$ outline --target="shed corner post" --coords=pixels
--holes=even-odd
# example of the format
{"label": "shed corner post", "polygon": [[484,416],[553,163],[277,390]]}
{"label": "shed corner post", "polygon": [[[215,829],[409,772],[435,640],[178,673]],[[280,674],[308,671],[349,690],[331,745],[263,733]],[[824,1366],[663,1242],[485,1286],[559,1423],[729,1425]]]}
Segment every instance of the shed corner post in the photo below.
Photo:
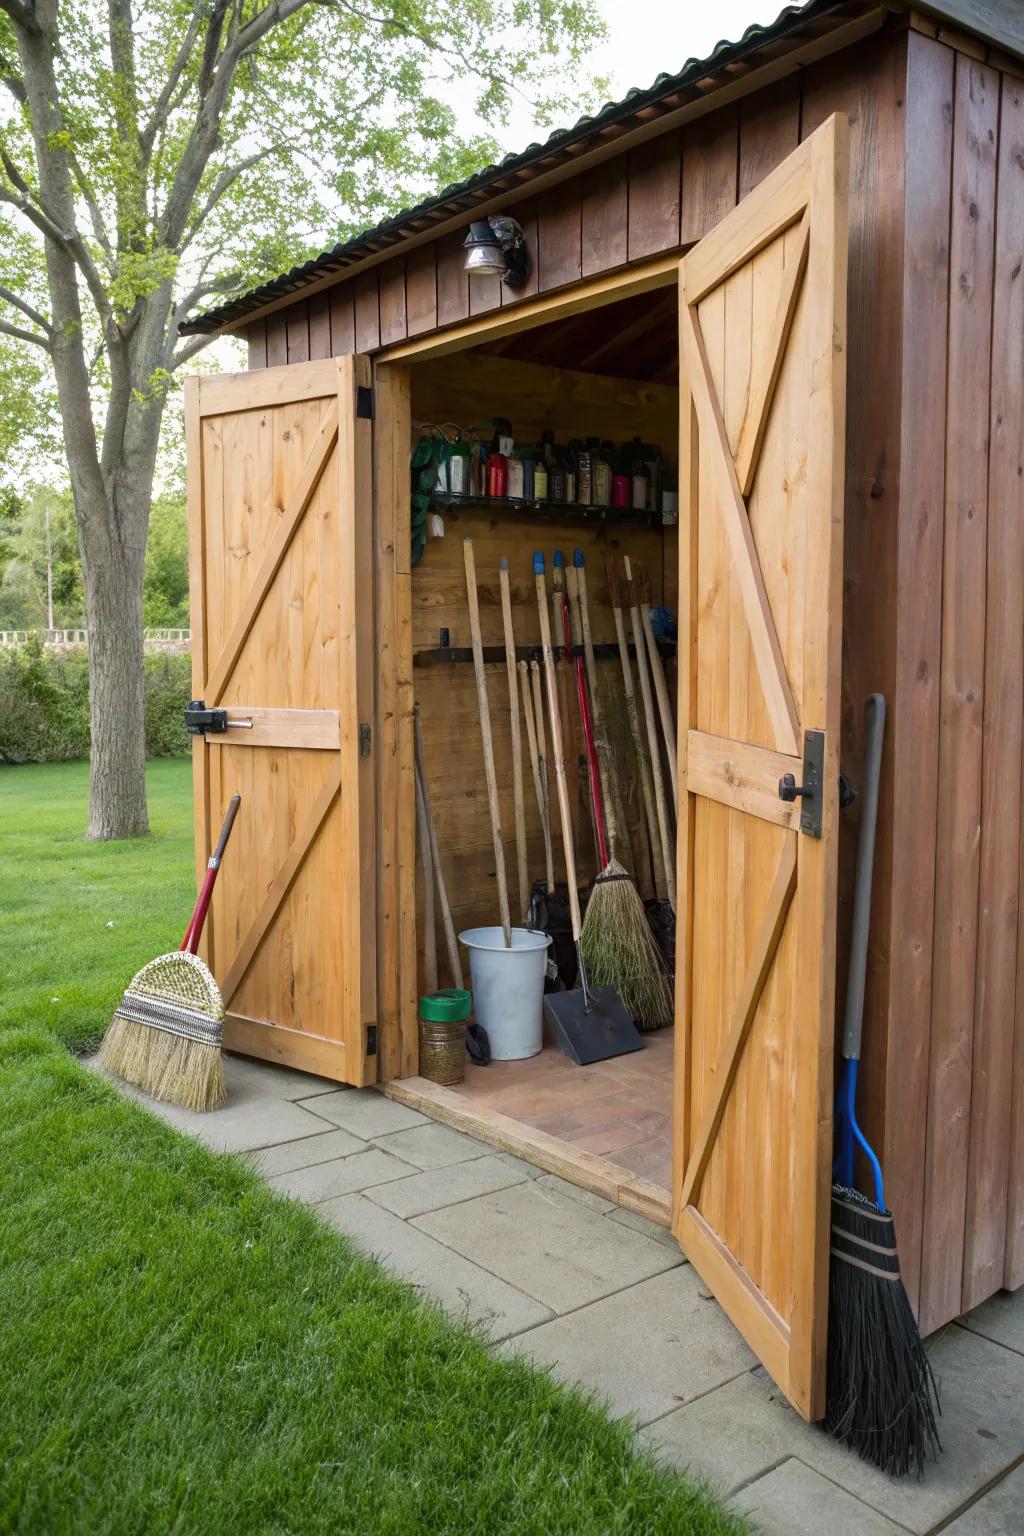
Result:
{"label": "shed corner post", "polygon": [[383,1083],[417,1074],[417,956],[415,898],[415,816],[411,606],[411,527],[410,523],[411,373],[407,364],[379,362],[374,366],[374,484],[375,706],[377,829],[376,849],[377,877],[378,1082]]}

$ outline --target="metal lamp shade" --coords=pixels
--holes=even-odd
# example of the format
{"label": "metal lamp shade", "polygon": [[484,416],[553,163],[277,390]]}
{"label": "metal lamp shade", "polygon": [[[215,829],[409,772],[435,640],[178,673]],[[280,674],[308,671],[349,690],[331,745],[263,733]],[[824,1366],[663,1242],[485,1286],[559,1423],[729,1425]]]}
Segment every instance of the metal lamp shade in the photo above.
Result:
{"label": "metal lamp shade", "polygon": [[488,220],[472,221],[464,244],[467,254],[465,263],[466,271],[501,276],[505,273],[507,266],[506,254],[496,239]]}

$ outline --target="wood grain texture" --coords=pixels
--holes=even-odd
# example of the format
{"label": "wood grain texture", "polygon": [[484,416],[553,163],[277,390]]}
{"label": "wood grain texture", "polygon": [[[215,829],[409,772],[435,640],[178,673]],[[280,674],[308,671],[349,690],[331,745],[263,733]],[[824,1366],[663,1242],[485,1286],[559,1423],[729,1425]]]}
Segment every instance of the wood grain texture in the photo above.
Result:
{"label": "wood grain texture", "polygon": [[267,367],[267,327],[265,319],[258,319],[245,329],[245,337],[248,348],[248,360],[247,365],[250,370]]}
{"label": "wood grain texture", "polygon": [[311,359],[322,359],[332,356],[330,317],[330,296],[328,290],[312,296],[309,301],[309,355]]}
{"label": "wood grain texture", "polygon": [[738,150],[738,110],[734,104],[709,115],[688,126],[683,132],[680,241],[684,246],[699,240],[718,223],[737,202]]}
{"label": "wood grain texture", "polygon": [[924,1256],[919,1317],[926,1333],[961,1311],[970,1122],[979,889],[983,711],[984,705],[989,383],[992,315],[998,75],[974,61],[957,54],[954,85],[953,158],[939,740],[935,889],[935,913],[924,1219]]}
{"label": "wood grain texture", "polygon": [[267,333],[267,366],[273,367],[287,364],[287,328],[286,311],[280,311],[268,317],[266,321]]}
{"label": "wood grain texture", "polygon": [[988,531],[985,622],[985,681],[977,971],[971,1091],[971,1113],[962,1306],[970,1309],[1004,1284],[1012,1287],[1024,1279],[1020,1226],[1024,1184],[1024,1164],[1014,1143],[1015,1104],[1018,1135],[1024,1108],[1020,1103],[1022,987],[1019,942],[1024,630],[1024,382],[1021,363],[1024,351],[1024,84],[1004,75],[1001,82],[994,267],[988,481]]}
{"label": "wood grain texture", "polygon": [[628,259],[633,262],[678,246],[680,238],[680,198],[682,145],[681,136],[677,133],[656,139],[632,152],[628,164],[629,205],[628,210]]}
{"label": "wood grain texture", "polygon": [[380,321],[379,276],[378,268],[357,276],[354,282],[355,332],[355,351],[361,353],[374,351],[380,346]]}
{"label": "wood grain texture", "polygon": [[538,201],[538,292],[543,293],[577,281],[582,277],[582,195],[580,182],[577,178],[560,186]]}
{"label": "wood grain texture", "polygon": [[742,199],[756,186],[797,146],[800,136],[800,92],[786,79],[741,101],[739,107],[738,152],[738,196]]}
{"label": "wood grain texture", "polygon": [[381,267],[379,277],[379,302],[380,346],[387,346],[407,336],[407,277],[404,257],[398,257]]}
{"label": "wood grain texture", "polygon": [[454,232],[438,241],[436,249],[436,288],[437,326],[444,326],[467,318],[469,314],[469,296],[468,275],[465,269],[465,255],[464,242],[466,229]]}
{"label": "wood grain texture", "polygon": [[310,358],[309,312],[308,301],[300,301],[286,311],[286,330],[287,364],[292,365],[307,362]]}
{"label": "wood grain texture", "polygon": [[350,282],[330,289],[330,298],[331,355],[338,357],[351,355],[355,350],[354,285]]}
{"label": "wood grain texture", "polygon": [[622,265],[628,258],[628,179],[622,175],[622,166],[613,160],[584,174],[581,184],[582,208],[582,275],[589,276]]}
{"label": "wood grain texture", "polygon": [[433,246],[422,246],[409,253],[406,263],[406,291],[407,335],[412,336],[419,335],[434,328],[437,323],[437,263],[436,252]]}
{"label": "wood grain texture", "polygon": [[531,201],[517,206],[514,213],[523,230],[528,256],[528,270],[525,282],[517,288],[511,288],[505,284],[501,285],[501,307],[513,307],[522,300],[534,298],[539,291],[538,254],[539,256],[537,213],[535,204]]}

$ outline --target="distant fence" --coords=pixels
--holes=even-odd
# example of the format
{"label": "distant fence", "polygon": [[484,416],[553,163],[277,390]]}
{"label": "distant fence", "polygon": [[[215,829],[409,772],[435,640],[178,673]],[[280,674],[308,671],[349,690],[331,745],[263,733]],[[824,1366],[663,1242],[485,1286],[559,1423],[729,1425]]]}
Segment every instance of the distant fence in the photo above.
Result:
{"label": "distant fence", "polygon": [[[84,629],[38,629],[34,630],[0,630],[0,648],[12,648],[24,645],[34,640],[39,642],[44,648],[58,650],[84,646],[88,645],[88,632]],[[148,628],[144,630],[145,650],[172,653],[185,652],[191,648],[191,629],[157,628]]]}

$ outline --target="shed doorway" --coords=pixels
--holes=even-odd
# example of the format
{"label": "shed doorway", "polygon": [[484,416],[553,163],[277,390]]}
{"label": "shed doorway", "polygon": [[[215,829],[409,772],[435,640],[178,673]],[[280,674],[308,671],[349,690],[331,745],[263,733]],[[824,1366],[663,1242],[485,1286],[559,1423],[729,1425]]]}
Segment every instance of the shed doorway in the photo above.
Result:
{"label": "shed doorway", "polygon": [[[638,598],[659,617],[677,610],[678,530],[678,298],[674,272],[667,272],[662,286],[410,367],[412,443],[443,434],[479,460],[507,423],[514,443],[513,473],[550,468],[549,493],[499,497],[455,491],[434,496],[431,533],[411,575],[412,678],[438,846],[456,933],[495,922],[499,904],[470,639],[463,540],[473,540],[509,898],[514,925],[525,918],[518,876],[511,717],[499,579],[500,559],[508,559],[515,651],[543,686],[533,555],[543,553],[550,582],[556,550],[570,567],[577,550],[585,563],[601,712],[606,724],[620,825],[619,853],[670,944],[675,871],[666,868],[657,823],[646,815],[641,767],[651,783],[649,740],[658,747],[657,775],[674,848],[674,800],[662,721],[643,715],[629,607],[622,612],[647,761],[641,763],[629,731],[611,588],[629,556]],[[543,1051],[529,1059],[468,1066],[465,1081],[450,1090],[466,1114],[518,1125],[520,1134],[617,1197],[625,1187],[668,1225],[672,1150],[672,1025],[645,1034],[645,1050],[581,1069],[559,1051],[546,1030]],[[578,879],[584,900],[601,865],[573,663],[556,637],[559,701]],[[528,885],[547,886],[546,843],[528,749],[525,711],[537,698],[519,677],[518,705]],[[565,878],[549,729],[547,793],[559,960],[564,980],[572,986],[573,960],[564,914]],[[421,861],[417,871],[417,974],[425,979],[424,881]],[[593,453],[595,485],[584,503],[571,482],[580,454]],[[676,694],[674,635],[657,643],[670,701]],[[435,936],[440,985],[453,985],[439,915]],[[631,506],[613,509],[610,501],[628,475]]]}

